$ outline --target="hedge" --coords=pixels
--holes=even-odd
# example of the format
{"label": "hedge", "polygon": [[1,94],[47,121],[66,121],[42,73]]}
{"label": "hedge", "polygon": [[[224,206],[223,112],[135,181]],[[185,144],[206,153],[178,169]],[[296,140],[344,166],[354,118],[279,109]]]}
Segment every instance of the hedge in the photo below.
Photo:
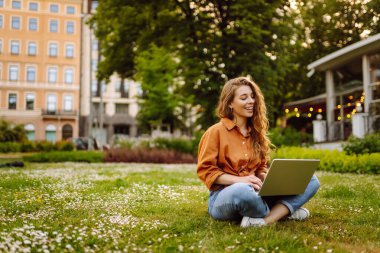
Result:
{"label": "hedge", "polygon": [[294,147],[285,147],[279,149],[272,154],[271,158],[288,158],[299,159],[303,158],[308,159],[320,159],[320,163],[319,170],[325,171],[347,173],[355,173],[380,174],[380,153],[365,154],[359,155],[348,155],[343,152],[335,150],[334,151],[326,150],[321,150],[304,148]]}
{"label": "hedge", "polygon": [[138,148],[134,149],[124,148],[116,148],[105,151],[105,155],[104,162],[122,162],[145,163],[158,163],[171,164],[192,163],[196,163],[196,158],[192,155],[188,153],[181,152],[171,149],[164,149],[150,148],[146,149]]}
{"label": "hedge", "polygon": [[75,147],[73,143],[65,141],[62,141],[54,143],[47,141],[26,141],[21,143],[15,142],[0,142],[0,153],[6,153],[29,152],[38,152],[45,151],[43,152],[58,151],[70,151],[74,150]]}
{"label": "hedge", "polygon": [[26,156],[23,157],[24,161],[31,162],[45,163],[66,162],[82,162],[95,163],[99,163],[103,162],[104,158],[104,153],[97,151],[66,151],[62,152],[58,151],[54,151],[50,152],[39,153],[35,154]]}

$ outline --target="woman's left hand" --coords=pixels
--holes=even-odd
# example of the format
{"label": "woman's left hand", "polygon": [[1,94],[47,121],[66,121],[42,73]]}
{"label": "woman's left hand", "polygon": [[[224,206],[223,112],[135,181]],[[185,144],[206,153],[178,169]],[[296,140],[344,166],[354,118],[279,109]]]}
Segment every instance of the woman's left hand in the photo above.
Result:
{"label": "woman's left hand", "polygon": [[263,172],[261,173],[260,173],[256,176],[261,179],[261,180],[263,183],[267,175],[267,173]]}

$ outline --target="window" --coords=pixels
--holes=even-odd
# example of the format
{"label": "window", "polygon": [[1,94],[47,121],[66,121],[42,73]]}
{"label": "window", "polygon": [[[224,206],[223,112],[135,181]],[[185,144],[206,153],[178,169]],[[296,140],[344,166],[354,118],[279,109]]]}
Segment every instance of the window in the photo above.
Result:
{"label": "window", "polygon": [[36,80],[36,68],[32,66],[28,66],[27,69],[27,81],[30,82],[35,82]]}
{"label": "window", "polygon": [[3,28],[3,17],[4,16],[0,15],[0,28]]}
{"label": "window", "polygon": [[47,99],[47,109],[48,113],[55,113],[56,111],[56,105],[57,101],[56,96],[55,94],[48,94]]}
{"label": "window", "polygon": [[30,2],[29,5],[29,10],[32,11],[38,11],[38,3],[34,2]]}
{"label": "window", "polygon": [[120,92],[121,86],[121,80],[117,80],[115,83],[115,92]]}
{"label": "window", "polygon": [[[129,89],[130,83],[126,80],[124,80],[124,86],[123,84],[124,89],[123,94],[120,95],[123,97],[129,97]],[[120,79],[115,82],[115,92],[121,92],[121,81]]]}
{"label": "window", "polygon": [[73,58],[74,56],[74,45],[66,45],[65,48],[65,57],[69,58]]}
{"label": "window", "polygon": [[93,72],[97,71],[97,67],[98,61],[96,60],[92,60],[92,71],[95,71]]}
{"label": "window", "polygon": [[67,6],[66,9],[66,13],[69,14],[75,14],[75,7],[73,6]]}
{"label": "window", "polygon": [[73,107],[73,97],[70,95],[65,95],[64,98],[64,111],[67,112],[72,111]]}
{"label": "window", "polygon": [[51,4],[50,7],[50,12],[54,13],[58,13],[59,11],[59,6],[56,4]]}
{"label": "window", "polygon": [[17,109],[17,94],[13,93],[10,93],[8,97],[8,109]]}
{"label": "window", "polygon": [[13,0],[12,3],[12,9],[21,9],[21,1],[19,1]]}
{"label": "window", "polygon": [[34,42],[28,42],[28,54],[29,56],[33,56],[37,55],[37,44]]}
{"label": "window", "polygon": [[56,127],[53,125],[47,125],[46,129],[45,130],[45,140],[48,141],[55,143],[56,141]]}
{"label": "window", "polygon": [[73,69],[65,69],[64,76],[64,82],[67,84],[72,84],[73,82]]}
{"label": "window", "polygon": [[12,65],[9,68],[9,80],[12,81],[17,81],[18,79],[19,74],[19,70],[18,66]]}
{"label": "window", "polygon": [[31,18],[29,19],[29,23],[28,27],[29,25],[29,30],[32,31],[37,31],[37,18]]}
{"label": "window", "polygon": [[129,110],[129,108],[128,104],[116,104],[115,107],[116,107],[115,109],[116,113],[124,114],[128,114]]}
{"label": "window", "polygon": [[15,30],[19,30],[21,26],[20,23],[21,23],[20,21],[20,17],[16,17],[14,15],[11,19],[11,28]]}
{"label": "window", "polygon": [[98,49],[98,40],[97,39],[93,39],[92,42],[92,49],[93,51],[97,51]]}
{"label": "window", "polygon": [[26,132],[28,140],[33,141],[35,140],[35,129],[34,125],[30,124],[26,124],[24,128]]}
{"label": "window", "polygon": [[58,47],[57,43],[50,43],[49,46],[49,56],[54,57],[56,57],[58,54]]}
{"label": "window", "polygon": [[11,50],[10,50],[12,55],[18,55],[20,51],[20,48],[19,41],[11,41]]}
{"label": "window", "polygon": [[27,93],[26,96],[26,100],[25,102],[26,106],[26,110],[34,110],[35,99],[35,95],[31,93]]}
{"label": "window", "polygon": [[93,96],[98,97],[98,85],[96,80],[93,80],[91,84],[91,92]]}
{"label": "window", "polygon": [[0,7],[4,7],[4,0],[0,0]]}
{"label": "window", "polygon": [[2,50],[3,45],[3,41],[1,39],[0,41],[0,55],[2,53],[3,49]]}
{"label": "window", "polygon": [[74,22],[72,21],[67,21],[66,26],[66,32],[69,34],[73,34],[74,32]]}
{"label": "window", "polygon": [[91,10],[94,11],[95,11],[98,6],[98,1],[92,1],[91,4]]}
{"label": "window", "polygon": [[58,32],[58,21],[56,20],[50,20],[49,25],[49,31],[52,32]]}
{"label": "window", "polygon": [[48,70],[48,82],[51,83],[56,83],[57,81],[57,68],[55,67],[49,67]]}

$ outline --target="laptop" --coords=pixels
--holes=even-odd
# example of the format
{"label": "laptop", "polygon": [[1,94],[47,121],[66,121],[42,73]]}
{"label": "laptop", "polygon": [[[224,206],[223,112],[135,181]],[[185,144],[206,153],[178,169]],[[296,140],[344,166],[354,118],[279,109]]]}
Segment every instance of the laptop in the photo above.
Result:
{"label": "laptop", "polygon": [[258,193],[261,196],[293,195],[296,195],[304,193],[314,173],[319,166],[320,160],[314,159],[274,159],[271,164],[269,170],[261,188]]}

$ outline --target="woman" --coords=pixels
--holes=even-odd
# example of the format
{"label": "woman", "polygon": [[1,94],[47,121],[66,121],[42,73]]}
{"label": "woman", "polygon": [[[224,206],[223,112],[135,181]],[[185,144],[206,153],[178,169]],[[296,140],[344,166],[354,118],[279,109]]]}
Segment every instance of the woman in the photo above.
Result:
{"label": "woman", "polygon": [[267,173],[267,165],[270,158],[270,141],[267,137],[268,123],[263,95],[260,89],[256,84],[244,77],[238,77],[227,82],[224,86],[220,96],[217,114],[221,118],[220,122],[210,127],[203,135],[199,145],[197,171],[198,176],[211,192],[208,202],[208,213],[216,220],[241,220],[241,227],[263,226],[271,224],[285,217],[298,220],[303,220],[310,216],[308,209],[301,207],[318,191],[319,185],[318,179],[314,175],[304,194],[289,196],[261,197],[256,193],[261,187]]}

